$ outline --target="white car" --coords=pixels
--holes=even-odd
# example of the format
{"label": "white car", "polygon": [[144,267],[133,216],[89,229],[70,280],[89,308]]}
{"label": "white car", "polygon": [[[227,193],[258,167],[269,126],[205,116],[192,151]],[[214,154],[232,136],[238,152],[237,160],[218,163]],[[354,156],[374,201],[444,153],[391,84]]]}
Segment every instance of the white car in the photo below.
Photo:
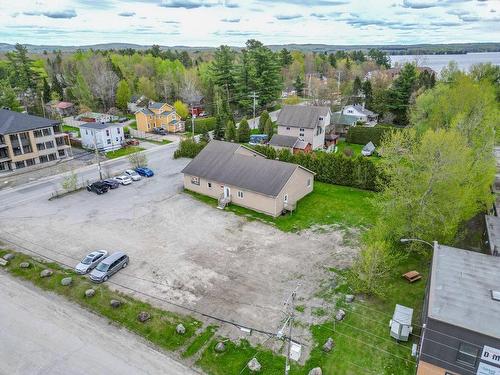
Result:
{"label": "white car", "polygon": [[85,274],[93,270],[101,261],[107,257],[108,252],[104,250],[99,250],[92,252],[85,257],[81,262],[76,265],[75,269],[76,273],[81,274]]}
{"label": "white car", "polygon": [[128,176],[126,175],[122,175],[114,178],[117,182],[123,185],[128,185],[132,183],[132,179]]}
{"label": "white car", "polygon": [[125,174],[129,176],[133,181],[137,181],[141,180],[141,176],[135,171],[131,169],[125,171]]}

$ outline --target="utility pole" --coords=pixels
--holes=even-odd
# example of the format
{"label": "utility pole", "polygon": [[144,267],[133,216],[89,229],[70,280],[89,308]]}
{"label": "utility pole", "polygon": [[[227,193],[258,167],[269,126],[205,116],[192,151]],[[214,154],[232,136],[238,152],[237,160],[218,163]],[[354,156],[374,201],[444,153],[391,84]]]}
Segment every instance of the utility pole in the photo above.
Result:
{"label": "utility pole", "polygon": [[96,133],[96,129],[93,129],[94,142],[94,146],[96,158],[97,160],[98,168],[100,179],[101,180],[103,179],[102,175],[101,162],[100,164],[99,152],[97,146],[97,140]]}
{"label": "utility pole", "polygon": [[40,97],[42,105],[43,117],[46,117],[45,106],[43,95],[43,91],[41,94],[41,97]]}
{"label": "utility pole", "polygon": [[192,134],[194,140],[195,134],[195,125],[194,120],[195,118],[193,105],[191,105],[191,116],[192,130]]}
{"label": "utility pole", "polygon": [[289,375],[290,367],[290,359],[292,340],[292,334],[293,322],[295,315],[295,307],[294,305],[297,291],[301,284],[298,284],[296,288],[292,291],[290,295],[284,304],[285,308],[285,312],[287,316],[283,325],[281,329],[278,331],[277,336],[279,338],[283,337],[284,332],[288,325],[288,344],[286,360],[285,367],[285,375]]}
{"label": "utility pole", "polygon": [[253,99],[253,118],[254,124],[256,121],[256,100],[258,97],[258,96],[254,90],[251,96],[250,94],[251,99],[252,97]]}

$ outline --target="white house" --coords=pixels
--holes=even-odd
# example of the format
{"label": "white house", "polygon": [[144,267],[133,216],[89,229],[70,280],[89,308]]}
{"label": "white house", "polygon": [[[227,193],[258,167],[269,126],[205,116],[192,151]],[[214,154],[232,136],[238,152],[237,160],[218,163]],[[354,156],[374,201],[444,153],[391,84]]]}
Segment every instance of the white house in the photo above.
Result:
{"label": "white house", "polygon": [[97,123],[91,122],[80,125],[81,142],[83,147],[94,149],[96,145],[99,151],[113,151],[121,148],[125,140],[124,131],[124,124],[116,123]]}
{"label": "white house", "polygon": [[313,149],[323,149],[325,144],[325,128],[330,124],[331,114],[329,107],[313,106],[305,106],[299,105],[293,106],[289,105],[283,107],[278,115],[277,122],[279,135],[295,137],[310,144]]}
{"label": "white house", "polygon": [[367,125],[376,125],[378,118],[378,114],[366,109],[363,105],[355,104],[353,105],[348,105],[343,108],[341,113],[344,115],[356,116],[358,122],[361,122]]}

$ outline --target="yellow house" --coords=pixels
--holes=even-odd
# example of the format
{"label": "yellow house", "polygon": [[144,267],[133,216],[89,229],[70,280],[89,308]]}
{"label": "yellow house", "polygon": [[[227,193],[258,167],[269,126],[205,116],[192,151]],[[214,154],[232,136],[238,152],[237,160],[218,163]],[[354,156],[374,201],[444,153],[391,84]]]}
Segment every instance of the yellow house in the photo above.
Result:
{"label": "yellow house", "polygon": [[151,132],[155,128],[162,128],[171,133],[182,132],[185,130],[184,123],[176,112],[174,107],[166,103],[152,102],[147,107],[140,110],[136,113],[137,130],[145,132]]}

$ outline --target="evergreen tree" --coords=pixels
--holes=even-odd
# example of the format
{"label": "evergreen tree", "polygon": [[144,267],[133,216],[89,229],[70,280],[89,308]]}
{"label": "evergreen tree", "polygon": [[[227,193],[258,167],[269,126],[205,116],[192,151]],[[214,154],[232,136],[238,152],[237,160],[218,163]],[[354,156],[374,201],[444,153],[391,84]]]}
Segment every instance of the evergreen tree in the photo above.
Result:
{"label": "evergreen tree", "polygon": [[237,132],[238,137],[237,138],[238,142],[243,143],[248,143],[250,139],[250,132],[251,134],[250,128],[248,122],[244,117],[240,122]]}
{"label": "evergreen tree", "polygon": [[362,87],[362,83],[359,77],[360,76],[356,76],[353,82],[353,95],[357,96],[360,94]]}
{"label": "evergreen tree", "polygon": [[118,85],[116,93],[116,106],[122,110],[126,110],[127,108],[127,104],[129,101],[131,96],[131,92],[128,84],[125,80],[121,80]]}
{"label": "evergreen tree", "polygon": [[13,88],[12,88],[7,80],[2,80],[0,83],[0,108],[8,108],[14,111],[20,111],[23,109],[17,99],[17,96]]}
{"label": "evergreen tree", "polygon": [[349,58],[350,57],[346,57],[346,59],[345,66],[346,70],[350,70],[352,66],[352,64]]}
{"label": "evergreen tree", "polygon": [[29,89],[36,89],[37,85],[38,76],[32,69],[32,65],[33,61],[28,57],[28,52],[26,47],[20,44],[16,44],[15,50],[6,54],[12,68],[12,72],[11,83],[13,86],[25,91]]}
{"label": "evergreen tree", "polygon": [[240,62],[237,66],[235,70],[235,90],[237,94],[237,101],[239,106],[243,111],[244,113],[249,114],[253,108],[253,101],[252,94],[255,89],[254,80],[255,74],[255,70],[253,65],[250,60],[250,57],[247,51],[244,49],[242,52]]}
{"label": "evergreen tree", "polygon": [[61,99],[62,100],[64,96],[64,92],[63,88],[60,83],[57,77],[58,76],[54,74],[52,78],[52,87],[51,85],[52,91],[56,92]]}
{"label": "evergreen tree", "polygon": [[404,126],[408,125],[408,113],[409,101],[412,94],[416,87],[417,75],[417,70],[413,64],[408,63],[405,64],[398,77],[394,82],[388,93],[389,99],[387,105],[388,109],[395,115],[394,123]]}
{"label": "evergreen tree", "polygon": [[332,53],[330,53],[328,57],[329,62],[332,67],[335,68],[337,67],[337,60],[334,54]]}
{"label": "evergreen tree", "polygon": [[268,118],[265,124],[264,131],[264,133],[268,136],[268,140],[270,140],[274,134],[273,123],[271,119],[272,118]]}
{"label": "evergreen tree", "polygon": [[270,120],[270,117],[267,111],[265,109],[261,114],[259,119],[258,130],[259,130],[259,134],[264,134],[265,132],[265,126],[268,120]]}
{"label": "evergreen tree", "polygon": [[435,75],[434,73],[430,73],[426,70],[424,70],[418,74],[418,86],[426,89],[433,88],[436,82],[435,79]]}
{"label": "evergreen tree", "polygon": [[305,84],[300,74],[296,76],[296,78],[293,85],[296,92],[298,96],[303,96],[305,85]]}
{"label": "evergreen tree", "polygon": [[214,60],[212,66],[212,70],[214,78],[214,84],[220,88],[226,91],[226,96],[229,95],[230,97],[233,92],[234,84],[234,64],[235,52],[228,46],[223,45],[216,49],[214,56]]}
{"label": "evergreen tree", "polygon": [[370,108],[372,102],[373,96],[372,86],[370,81],[368,80],[367,80],[363,82],[362,87],[362,91],[365,97],[365,103],[368,108]]}
{"label": "evergreen tree", "polygon": [[280,52],[280,62],[282,67],[287,67],[291,65],[293,61],[293,58],[290,52],[290,51],[285,48],[283,48]]}
{"label": "evergreen tree", "polygon": [[48,103],[51,100],[50,87],[48,83],[46,78],[43,78],[43,86],[42,91],[43,99],[44,103]]}
{"label": "evergreen tree", "polygon": [[391,63],[389,57],[383,51],[376,49],[370,49],[368,53],[368,56],[380,66],[388,69],[391,67]]}
{"label": "evergreen tree", "polygon": [[220,115],[222,114],[217,114],[215,118],[215,124],[214,131],[213,135],[214,139],[222,139],[224,136],[224,116]]}
{"label": "evergreen tree", "polygon": [[228,141],[235,141],[236,139],[236,130],[234,122],[232,120],[228,120],[226,125],[225,132],[225,140]]}

